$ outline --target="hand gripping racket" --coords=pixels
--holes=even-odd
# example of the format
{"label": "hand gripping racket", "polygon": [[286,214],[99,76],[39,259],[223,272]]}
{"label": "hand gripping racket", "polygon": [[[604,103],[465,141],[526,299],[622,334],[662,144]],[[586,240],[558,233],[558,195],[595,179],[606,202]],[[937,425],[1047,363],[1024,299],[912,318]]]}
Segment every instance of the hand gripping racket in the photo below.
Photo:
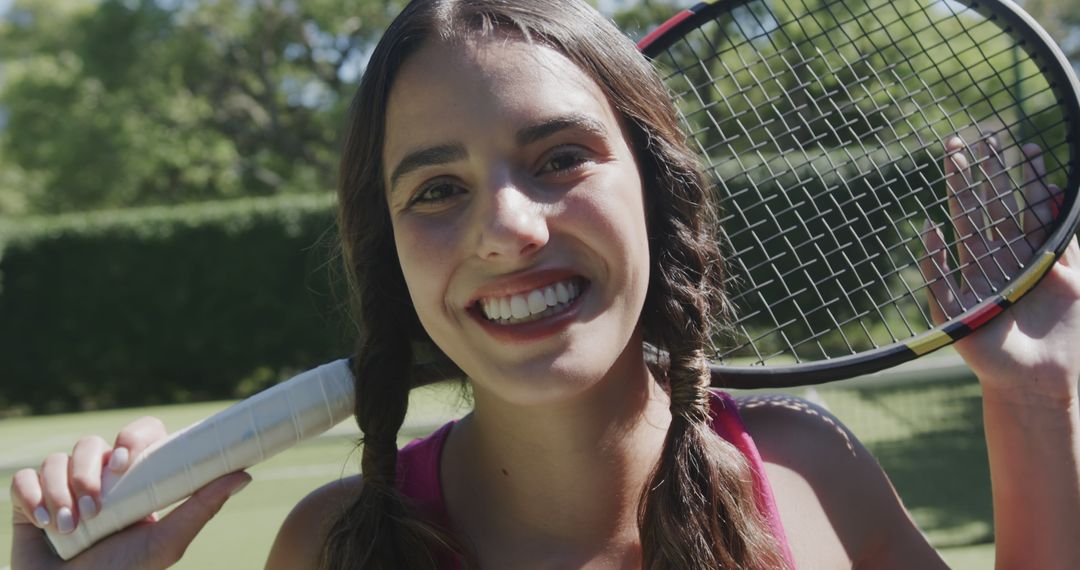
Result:
{"label": "hand gripping racket", "polygon": [[80,521],[74,532],[66,535],[48,527],[45,534],[54,551],[66,561],[102,539],[190,495],[211,481],[228,473],[249,467],[268,458],[302,440],[322,433],[353,414],[353,379],[346,360],[339,360],[315,368],[253,396],[209,418],[178,432],[148,448],[133,461],[129,469],[108,488],[103,489],[98,517]]}
{"label": "hand gripping racket", "polygon": [[[1046,274],[1071,240],[1078,223],[1078,85],[1072,67],[1044,30],[1012,2],[1003,0],[752,0],[701,3],[676,15],[641,41],[639,47],[654,61],[674,97],[691,144],[698,149],[715,181],[728,271],[725,284],[736,311],[730,333],[715,339],[713,378],[717,386],[753,388],[815,384],[872,372],[927,354],[965,336],[1013,304]],[[946,318],[936,325],[932,310]]]}
{"label": "hand gripping racket", "polygon": [[[1041,28],[1012,2],[921,0],[755,0],[702,3],[679,14],[641,41],[640,47],[658,66],[679,107],[691,143],[699,149],[714,179],[730,273],[726,285],[737,310],[731,333],[716,340],[714,384],[732,387],[774,387],[818,383],[876,371],[930,352],[964,336],[1018,300],[1043,277],[1071,239],[1078,222],[1077,81],[1066,59]],[[99,539],[187,496],[214,478],[251,465],[350,416],[353,404],[351,375],[343,360],[312,370],[176,434],[142,455],[102,498],[101,513],[69,535],[46,532],[55,550],[67,560]],[[975,303],[959,306],[928,295],[931,286],[937,292],[977,292]],[[928,252],[926,222],[948,229]],[[1035,162],[1020,151],[1025,143],[1038,144],[1043,154]],[[968,158],[968,166],[944,159],[959,147]],[[930,302],[949,318],[939,326],[931,319]],[[944,142],[955,135],[963,141],[947,151]],[[929,285],[918,267],[930,260]]]}

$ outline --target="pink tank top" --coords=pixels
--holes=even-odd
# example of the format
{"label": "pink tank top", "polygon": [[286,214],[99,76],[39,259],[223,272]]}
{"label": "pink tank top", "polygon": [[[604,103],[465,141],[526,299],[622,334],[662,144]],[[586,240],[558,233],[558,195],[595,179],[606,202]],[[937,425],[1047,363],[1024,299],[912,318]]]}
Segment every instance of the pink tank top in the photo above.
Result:
{"label": "pink tank top", "polygon": [[[424,515],[433,523],[447,529],[452,528],[445,506],[440,475],[440,461],[443,448],[454,422],[450,422],[426,438],[414,440],[400,450],[398,457],[397,488],[405,495],[411,498]],[[756,501],[780,547],[789,567],[794,568],[793,557],[782,526],[771,489],[766,477],[761,457],[740,416],[735,401],[726,392],[712,391],[711,404],[713,430],[740,450],[747,459],[753,472],[755,496]],[[460,560],[444,554],[440,559],[440,567],[450,570],[460,570],[462,566]]]}

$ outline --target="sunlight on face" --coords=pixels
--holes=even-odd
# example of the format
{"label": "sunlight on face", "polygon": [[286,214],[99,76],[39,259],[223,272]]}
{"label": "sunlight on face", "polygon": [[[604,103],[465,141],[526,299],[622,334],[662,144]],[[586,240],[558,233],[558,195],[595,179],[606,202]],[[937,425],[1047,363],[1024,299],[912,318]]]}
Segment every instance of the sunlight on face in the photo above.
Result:
{"label": "sunlight on face", "polygon": [[596,83],[561,54],[549,48],[503,37],[454,44],[428,44],[405,63],[391,91],[383,163],[396,245],[409,291],[424,327],[439,346],[472,378],[478,391],[491,390],[504,399],[523,403],[554,400],[624,371],[619,366],[642,366],[638,323],[648,281],[649,261],[641,181],[637,167],[614,111]]}

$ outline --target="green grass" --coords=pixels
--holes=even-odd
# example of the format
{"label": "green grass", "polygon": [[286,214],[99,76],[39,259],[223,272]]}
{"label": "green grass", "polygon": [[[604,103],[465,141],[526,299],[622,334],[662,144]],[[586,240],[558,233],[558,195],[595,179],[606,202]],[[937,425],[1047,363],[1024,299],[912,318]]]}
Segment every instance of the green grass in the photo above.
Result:
{"label": "green grass", "polygon": [[[823,403],[842,419],[879,458],[917,522],[954,569],[979,569],[993,566],[992,521],[985,449],[982,437],[978,387],[967,374],[953,370],[933,373],[939,380],[881,387],[872,382],[832,388],[824,387],[806,395]],[[278,528],[292,506],[312,489],[343,474],[357,473],[359,456],[353,452],[357,432],[345,424],[316,439],[301,444],[249,470],[255,481],[231,500],[196,540],[176,569],[260,569]],[[127,422],[143,414],[161,417],[171,432],[226,407],[230,402],[203,404],[146,408],[0,420],[0,480],[7,481],[17,468],[34,465],[49,452],[68,449],[80,435],[96,433],[108,438]],[[438,386],[415,391],[400,442],[424,435],[451,418],[460,415],[466,407],[456,386]],[[4,570],[10,555],[11,523],[5,512],[0,520],[0,570]],[[0,509],[10,509],[8,493],[0,493]]]}

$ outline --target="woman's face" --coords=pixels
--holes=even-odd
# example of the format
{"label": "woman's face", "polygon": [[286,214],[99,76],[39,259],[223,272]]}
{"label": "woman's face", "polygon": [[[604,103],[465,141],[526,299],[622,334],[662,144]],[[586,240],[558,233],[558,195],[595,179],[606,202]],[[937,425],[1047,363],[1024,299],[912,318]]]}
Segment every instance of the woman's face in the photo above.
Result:
{"label": "woman's face", "polygon": [[393,86],[388,107],[383,164],[397,252],[415,309],[431,338],[472,378],[476,390],[496,393],[500,398],[522,404],[553,401],[593,385],[618,363],[641,367],[641,342],[638,324],[649,277],[649,258],[640,174],[617,117],[598,85],[559,52],[501,36],[452,45],[431,42],[407,60]]}

